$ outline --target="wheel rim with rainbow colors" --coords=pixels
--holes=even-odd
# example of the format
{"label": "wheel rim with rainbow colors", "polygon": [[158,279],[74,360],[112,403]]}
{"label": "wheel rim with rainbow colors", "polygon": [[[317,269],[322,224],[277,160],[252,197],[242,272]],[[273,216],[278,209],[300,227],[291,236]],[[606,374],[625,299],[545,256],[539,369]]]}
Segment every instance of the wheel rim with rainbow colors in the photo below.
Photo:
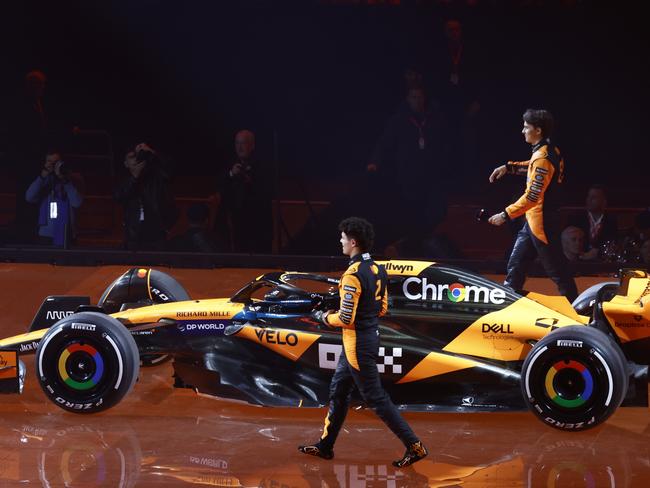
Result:
{"label": "wheel rim with rainbow colors", "polygon": [[581,362],[574,359],[570,360],[566,359],[555,362],[548,370],[545,377],[545,390],[547,395],[556,405],[570,409],[582,407],[589,401],[592,396],[594,389],[594,381],[593,376],[588,367]]}
{"label": "wheel rim with rainbow colors", "polygon": [[61,351],[58,361],[58,372],[61,379],[66,385],[74,390],[88,390],[97,386],[100,382],[104,373],[104,361],[100,352],[89,343],[74,342],[68,345]]}

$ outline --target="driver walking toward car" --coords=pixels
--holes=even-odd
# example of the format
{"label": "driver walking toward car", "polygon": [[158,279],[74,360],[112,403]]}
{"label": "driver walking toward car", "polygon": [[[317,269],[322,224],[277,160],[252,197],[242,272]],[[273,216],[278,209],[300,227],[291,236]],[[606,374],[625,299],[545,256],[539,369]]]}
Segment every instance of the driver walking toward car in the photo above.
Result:
{"label": "driver walking toward car", "polygon": [[341,299],[339,311],[314,312],[314,318],[328,326],[341,328],[344,347],[331,382],[329,407],[321,439],[314,444],[298,446],[301,452],[327,459],[333,459],[333,446],[345,419],[354,387],[358,389],[364,401],[405,445],[406,451],[402,459],[392,462],[395,467],[405,467],[423,458],[428,454],[427,450],[400,414],[381,384],[377,366],[377,360],[380,340],[379,336],[378,317],[384,315],[387,309],[387,275],[384,267],[376,264],[368,253],[373,244],[374,232],[372,225],[364,219],[351,217],[340,222],[342,252],[351,258],[348,268],[340,279],[339,290]]}
{"label": "driver walking toward car", "polygon": [[488,223],[498,226],[525,214],[526,222],[518,234],[507,267],[507,274],[504,284],[518,292],[523,289],[527,270],[537,254],[547,274],[556,284],[560,293],[572,302],[577,296],[577,288],[559,242],[559,226],[557,220],[558,194],[564,180],[564,161],[559,150],[550,139],[553,127],[553,116],[546,110],[528,109],[523,115],[523,134],[526,142],[532,146],[532,155],[529,161],[515,162],[511,161],[494,169],[489,178],[491,183],[508,174],[526,174],[527,178],[525,193],[516,201],[503,211],[490,217]]}

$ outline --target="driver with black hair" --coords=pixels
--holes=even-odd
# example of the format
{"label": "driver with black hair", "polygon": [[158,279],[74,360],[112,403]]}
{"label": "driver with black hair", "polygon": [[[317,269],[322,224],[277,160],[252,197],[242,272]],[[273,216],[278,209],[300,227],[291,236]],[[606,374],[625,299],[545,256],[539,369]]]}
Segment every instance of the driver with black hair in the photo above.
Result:
{"label": "driver with black hair", "polygon": [[425,457],[428,453],[424,446],[400,414],[381,384],[377,366],[377,360],[380,340],[379,335],[378,318],[387,312],[387,275],[384,267],[375,263],[368,252],[372,248],[374,233],[372,225],[363,218],[351,217],[340,222],[342,252],[351,258],[349,266],[339,282],[340,302],[340,311],[314,312],[314,318],[331,327],[340,327],[342,331],[344,351],[341,355],[330,385],[330,403],[321,440],[313,444],[298,446],[301,452],[327,459],[333,459],[333,447],[346,416],[352,391],[355,385],[365,402],[406,446],[406,451],[402,459],[392,462],[395,467],[405,467]]}

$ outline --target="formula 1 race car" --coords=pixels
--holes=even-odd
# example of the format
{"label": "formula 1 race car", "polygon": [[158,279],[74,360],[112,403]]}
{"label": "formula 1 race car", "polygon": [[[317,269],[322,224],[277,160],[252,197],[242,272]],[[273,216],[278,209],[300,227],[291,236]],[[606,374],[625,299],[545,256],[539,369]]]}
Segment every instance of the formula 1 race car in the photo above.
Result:
{"label": "formula 1 race car", "polygon": [[[415,411],[503,411],[529,408],[539,419],[561,430],[582,430],[601,424],[622,404],[647,406],[647,367],[650,357],[650,277],[643,271],[623,270],[619,282],[600,283],[583,292],[572,305],[563,297],[546,296],[531,292],[522,295],[471,272],[431,262],[383,261],[389,276],[389,312],[380,320],[381,340],[377,366],[387,391],[400,409]],[[114,281],[103,294],[95,307],[87,297],[47,297],[26,333],[0,341],[0,391],[20,392],[25,369],[19,357],[35,352],[37,378],[46,396],[65,410],[83,413],[102,411],[115,405],[134,387],[141,365],[150,366],[172,359],[175,387],[186,387],[205,394],[266,406],[320,407],[328,402],[328,385],[342,350],[340,330],[326,327],[312,317],[312,311],[339,308],[338,280],[328,276],[297,272],[275,272],[259,276],[229,298],[191,300],[183,287],[169,275],[156,270],[132,268]]]}

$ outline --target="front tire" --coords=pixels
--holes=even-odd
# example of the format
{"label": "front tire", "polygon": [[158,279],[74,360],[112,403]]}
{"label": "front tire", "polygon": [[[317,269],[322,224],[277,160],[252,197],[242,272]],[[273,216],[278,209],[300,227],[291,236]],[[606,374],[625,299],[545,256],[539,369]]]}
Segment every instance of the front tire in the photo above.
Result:
{"label": "front tire", "polygon": [[50,400],[65,410],[77,413],[93,413],[105,410],[119,403],[131,390],[139,374],[139,356],[136,344],[129,331],[117,320],[107,315],[96,312],[82,312],[70,316],[60,321],[50,328],[40,342],[36,352],[36,369],[41,387]]}
{"label": "front tire", "polygon": [[628,387],[628,378],[625,359],[618,345],[606,334],[594,328],[576,325],[557,329],[538,342],[529,353],[523,364],[521,374],[521,385],[525,403],[534,414],[544,422],[558,429],[575,431],[591,428],[603,422],[614,413],[624,398]]}

